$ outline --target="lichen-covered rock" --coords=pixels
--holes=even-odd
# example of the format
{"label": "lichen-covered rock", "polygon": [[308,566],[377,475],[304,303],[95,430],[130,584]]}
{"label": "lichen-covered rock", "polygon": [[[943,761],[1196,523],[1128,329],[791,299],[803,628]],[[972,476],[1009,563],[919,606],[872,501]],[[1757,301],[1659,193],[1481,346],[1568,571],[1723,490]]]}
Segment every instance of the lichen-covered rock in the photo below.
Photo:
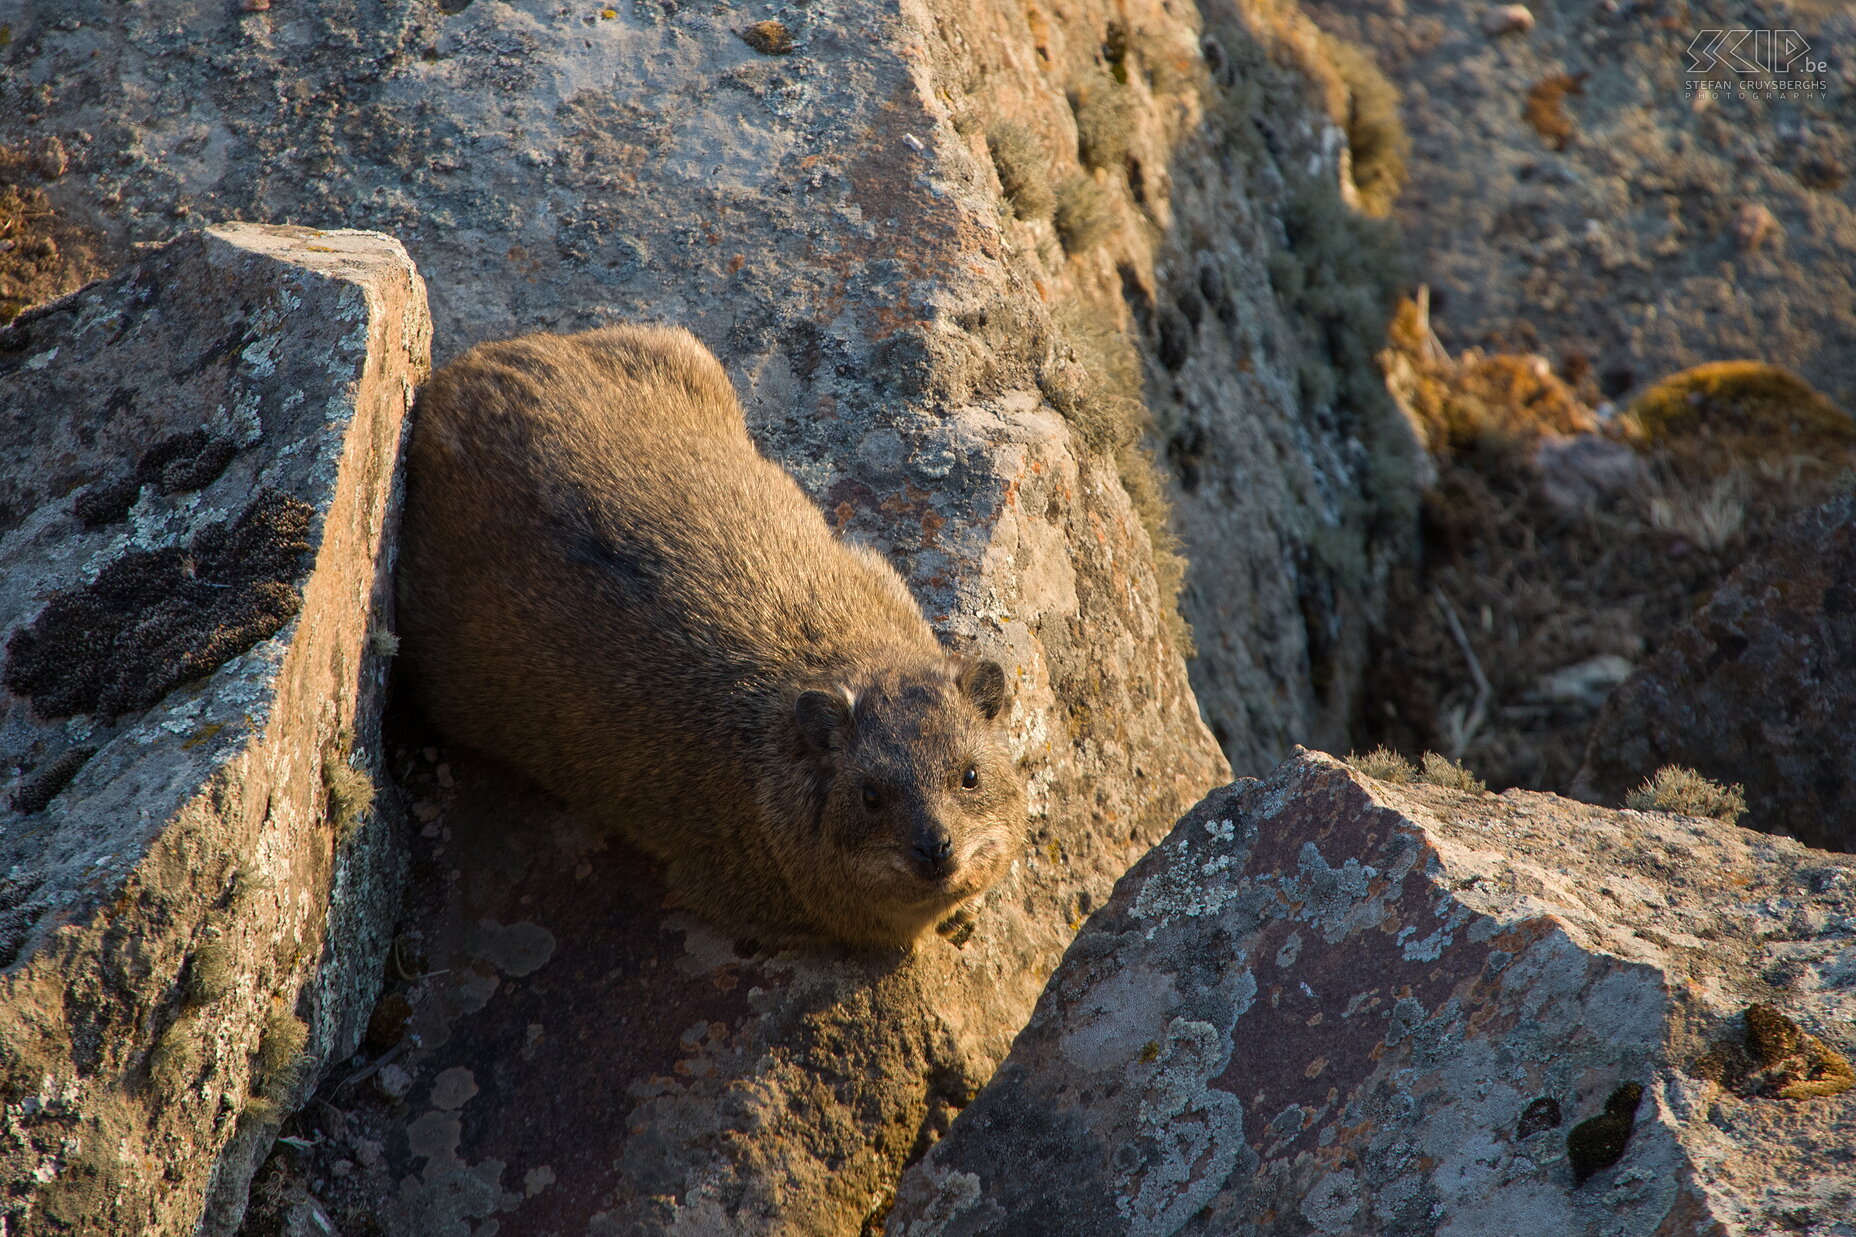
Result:
{"label": "lichen-covered rock", "polygon": [[1849,740],[1856,731],[1856,496],[1847,495],[1794,519],[1726,580],[1690,622],[1673,633],[1660,651],[1611,694],[1594,727],[1575,793],[1616,803],[1666,764],[1689,767],[1716,781],[1743,785],[1748,809],[1740,824],[1792,835],[1813,846],[1856,852],[1856,749]]}
{"label": "lichen-covered rock", "polygon": [[[1336,391],[1365,380],[1386,264],[1368,261],[1341,200],[1346,140],[1330,109],[1234,14],[1208,32],[1194,9],[1156,0],[1028,7],[1011,0],[596,5],[408,0],[245,9],[214,0],[137,7],[88,0],[17,20],[5,65],[32,106],[0,110],[0,139],[57,128],[72,168],[47,194],[118,246],[164,234],[180,211],[383,228],[401,237],[430,282],[441,357],[483,338],[628,320],[673,321],[703,337],[738,381],[752,432],[849,538],[875,545],[898,565],[949,645],[995,656],[1017,680],[1012,726],[1030,791],[1029,844],[963,949],[932,939],[913,962],[757,961],[661,910],[649,873],[459,751],[444,754],[461,795],[423,823],[431,884],[407,936],[426,956],[400,983],[420,1038],[385,1068],[330,1099],[349,1112],[389,1081],[375,1133],[343,1132],[319,1105],[303,1133],[331,1135],[308,1159],[339,1225],[404,1214],[408,1232],[457,1232],[474,1220],[750,1231],[853,1232],[881,1207],[902,1163],[1003,1056],[1068,938],[1120,872],[1229,770],[1195,702],[1168,580],[1163,485],[1134,440],[1152,413],[1151,442],[1182,478],[1179,507],[1194,566],[1184,593],[1204,656],[1198,686],[1231,758],[1254,770],[1347,715],[1377,576],[1414,521],[1396,482],[1399,421]],[[476,1093],[430,1088],[467,1070]],[[571,1122],[535,1118],[571,1101]]]}
{"label": "lichen-covered rock", "polygon": [[[1179,630],[1154,649],[1141,617],[1122,656],[1119,622],[1088,617],[1096,649],[1072,648],[1069,574],[1040,564],[1107,548],[1108,590],[1169,614],[1181,569],[1161,546],[1158,598],[1147,593],[1151,536],[1165,542],[1166,495],[1141,450],[1161,458],[1190,560],[1183,605],[1199,637],[1192,684],[1228,758],[1247,773],[1270,768],[1296,740],[1343,744],[1383,573],[1416,528],[1410,439],[1371,368],[1396,255],[1342,205],[1347,100],[1292,66],[1320,58],[1312,27],[1292,7],[1248,1],[1207,15],[1150,0],[1025,7],[1009,0],[830,0],[785,7],[400,1],[244,10],[220,0],[186,0],[155,11],[88,0],[19,17],[2,68],[30,106],[0,110],[0,143],[60,134],[70,170],[45,192],[117,250],[165,235],[187,212],[384,230],[402,239],[430,282],[439,360],[483,339],[626,320],[672,321],[696,331],[737,377],[755,434],[850,535],[880,542],[951,633],[1013,644],[1031,678],[1053,684],[1059,750],[1126,726],[1140,747],[1145,703],[1094,683],[1097,667],[1121,664],[1168,695]],[[1061,433],[1060,408],[1086,483],[1064,499],[1042,458],[1009,443]],[[992,492],[967,513],[954,494]]]}
{"label": "lichen-covered rock", "polygon": [[886,1231],[893,1237],[999,1234],[1485,1234],[1494,1237],[1856,1231],[1855,1094],[1848,1058],[1856,1040],[1856,862],[1715,821],[1596,808],[1536,793],[1477,794],[1369,780],[1328,757],[1303,752],[1270,775],[1213,793],[1129,874],[1076,940],[998,1076],[905,1179]]}
{"label": "lichen-covered rock", "polygon": [[329,1057],[353,1051],[370,1007],[399,891],[400,850],[383,806],[371,805],[387,662],[382,656],[401,426],[428,359],[430,328],[419,278],[402,248],[379,234],[229,225],[183,236],[108,280],[21,316],[0,333],[0,641],[5,648],[0,760],[16,774],[0,813],[0,1232],[192,1233],[236,1224],[248,1178],[287,1109]]}

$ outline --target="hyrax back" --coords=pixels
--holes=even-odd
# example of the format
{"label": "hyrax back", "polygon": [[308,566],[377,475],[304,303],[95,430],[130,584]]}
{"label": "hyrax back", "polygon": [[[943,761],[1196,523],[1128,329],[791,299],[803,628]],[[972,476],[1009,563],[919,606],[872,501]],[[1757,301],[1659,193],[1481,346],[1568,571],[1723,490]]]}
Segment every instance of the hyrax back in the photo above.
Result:
{"label": "hyrax back", "polygon": [[999,665],[945,654],[898,574],[878,554],[837,541],[797,484],[753,446],[729,380],[713,356],[685,330],[618,326],[573,336],[536,335],[475,347],[432,377],[415,409],[399,587],[401,635],[419,695],[431,718],[456,738],[508,760],[573,805],[664,860],[676,899],[729,928],[778,941],[823,936],[859,943],[906,943],[991,885],[1015,856],[1023,821],[1023,790],[997,729],[1008,691]]}

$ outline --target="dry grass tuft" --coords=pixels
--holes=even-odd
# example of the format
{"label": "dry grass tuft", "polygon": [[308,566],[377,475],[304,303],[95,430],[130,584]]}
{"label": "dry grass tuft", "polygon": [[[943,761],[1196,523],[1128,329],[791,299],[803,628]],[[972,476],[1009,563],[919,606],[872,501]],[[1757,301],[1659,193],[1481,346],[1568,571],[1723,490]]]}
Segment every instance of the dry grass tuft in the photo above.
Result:
{"label": "dry grass tuft", "polygon": [[1417,779],[1418,771],[1411,761],[1384,745],[1380,745],[1361,755],[1356,753],[1347,755],[1346,762],[1359,773],[1378,780],[1398,784],[1409,784]]}
{"label": "dry grass tuft", "polygon": [[1152,550],[1160,603],[1172,641],[1184,657],[1192,655],[1191,631],[1177,607],[1188,564],[1171,523],[1171,508],[1154,457],[1141,440],[1152,425],[1142,396],[1141,355],[1109,306],[1094,302],[1071,302],[1059,307],[1054,316],[1069,362],[1046,375],[1042,386],[1047,399],[1078,432],[1088,450],[1112,452],[1124,491],[1148,536]]}
{"label": "dry grass tuft", "polygon": [[217,1002],[232,990],[237,977],[233,951],[230,945],[222,940],[211,940],[198,947],[189,962],[186,986],[186,1000],[190,1006],[199,1007]]}
{"label": "dry grass tuft", "polygon": [[1094,248],[1107,238],[1113,227],[1113,205],[1109,192],[1091,177],[1084,175],[1072,179],[1057,191],[1054,224],[1066,254],[1077,255]]}
{"label": "dry grass tuft", "polygon": [[1570,385],[1554,374],[1545,357],[1503,354],[1485,355],[1474,349],[1450,359],[1434,342],[1425,312],[1415,300],[1403,298],[1387,331],[1391,348],[1379,358],[1389,383],[1429,452],[1444,459],[1466,450],[1524,448],[1548,433],[1566,435],[1595,432],[1598,420]]}
{"label": "dry grass tuft", "polygon": [[377,794],[377,788],[368,772],[350,763],[351,758],[340,748],[325,756],[322,773],[326,797],[326,818],[334,825],[337,838],[345,838],[361,821],[372,807]]}
{"label": "dry grass tuft", "polygon": [[1723,785],[1712,781],[1692,769],[1668,764],[1626,796],[1625,806],[1637,810],[1651,810],[1718,819],[1730,824],[1736,823],[1747,807],[1741,784]]}
{"label": "dry grass tuft", "polygon": [[1427,784],[1466,792],[1479,793],[1487,790],[1487,785],[1462,764],[1435,752],[1425,752],[1417,780]]}
{"label": "dry grass tuft", "polygon": [[1096,73],[1087,78],[1069,93],[1069,100],[1078,130],[1078,156],[1086,168],[1117,168],[1124,164],[1132,146],[1138,114],[1138,101],[1130,89],[1107,73]]}
{"label": "dry grass tuft", "polygon": [[991,128],[987,135],[988,146],[1001,186],[1017,217],[1021,219],[1047,218],[1052,214],[1056,201],[1051,185],[1049,170],[1050,160],[1042,145],[1029,129],[1017,122],[1003,121]]}

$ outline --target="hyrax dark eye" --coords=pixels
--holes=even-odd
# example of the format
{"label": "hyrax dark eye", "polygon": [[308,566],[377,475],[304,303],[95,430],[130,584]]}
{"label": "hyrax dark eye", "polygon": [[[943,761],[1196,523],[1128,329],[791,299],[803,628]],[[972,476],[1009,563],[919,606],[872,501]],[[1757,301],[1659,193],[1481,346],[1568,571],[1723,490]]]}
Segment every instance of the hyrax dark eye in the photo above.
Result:
{"label": "hyrax dark eye", "polygon": [[868,811],[874,812],[880,809],[882,802],[881,794],[874,785],[867,783],[862,787],[862,800],[864,808]]}
{"label": "hyrax dark eye", "polygon": [[961,784],[962,788],[966,790],[976,789],[979,783],[979,776],[976,766],[968,766],[962,775]]}

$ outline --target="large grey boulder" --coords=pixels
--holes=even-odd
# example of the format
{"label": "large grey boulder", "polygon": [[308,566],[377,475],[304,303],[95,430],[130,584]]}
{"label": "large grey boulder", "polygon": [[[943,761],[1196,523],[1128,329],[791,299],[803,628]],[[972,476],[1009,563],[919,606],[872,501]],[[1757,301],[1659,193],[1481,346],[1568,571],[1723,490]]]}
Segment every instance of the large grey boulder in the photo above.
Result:
{"label": "large grey boulder", "polygon": [[1856,861],[1708,819],[1601,809],[1527,791],[1494,795],[1372,781],[1325,756],[1302,752],[1262,781],[1243,781],[1208,796],[1125,879],[1076,940],[996,1078],[905,1179],[886,1231],[893,1237],[1005,1234],[1486,1234],[1492,1237],[1856,1232],[1856,1071]]}
{"label": "large grey boulder", "polygon": [[0,642],[6,647],[0,757],[15,776],[0,810],[0,1233],[187,1234],[236,1224],[249,1174],[326,1059],[353,1051],[371,1007],[400,888],[401,849],[383,802],[369,806],[379,752],[401,425],[428,358],[430,326],[419,278],[401,246],[379,234],[231,225],[186,235],[120,272],[0,329]]}

